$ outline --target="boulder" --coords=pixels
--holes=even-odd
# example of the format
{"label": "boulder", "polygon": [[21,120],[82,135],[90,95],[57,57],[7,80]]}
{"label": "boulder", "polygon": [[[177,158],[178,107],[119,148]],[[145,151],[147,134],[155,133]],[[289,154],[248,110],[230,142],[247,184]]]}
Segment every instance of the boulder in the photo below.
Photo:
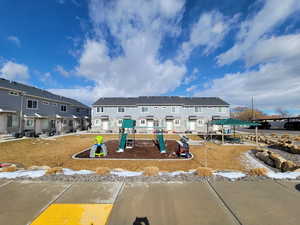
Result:
{"label": "boulder", "polygon": [[268,165],[274,167],[275,163],[274,165],[274,161],[270,158],[268,151],[260,151],[262,152],[258,152],[255,154],[257,158],[258,158],[264,162]]}
{"label": "boulder", "polygon": [[297,169],[299,168],[294,162],[287,160],[286,161],[282,163],[281,169],[283,172],[296,170]]}
{"label": "boulder", "polygon": [[284,162],[287,160],[285,159],[278,154],[274,153],[272,153],[271,152],[270,157],[273,161],[275,166],[277,169],[281,169],[283,162]]}

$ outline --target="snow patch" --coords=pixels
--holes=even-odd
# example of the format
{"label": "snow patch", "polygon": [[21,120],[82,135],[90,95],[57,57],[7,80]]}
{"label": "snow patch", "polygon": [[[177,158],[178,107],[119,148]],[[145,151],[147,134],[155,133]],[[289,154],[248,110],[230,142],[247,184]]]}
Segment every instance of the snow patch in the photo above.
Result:
{"label": "snow patch", "polygon": [[275,179],[297,179],[297,177],[300,177],[300,172],[278,172],[276,173],[272,171],[271,171],[267,173],[267,177]]}
{"label": "snow patch", "polygon": [[63,174],[66,175],[86,175],[95,173],[94,171],[86,170],[80,170],[76,171],[71,169],[64,168],[63,170]]}
{"label": "snow patch", "polygon": [[109,172],[113,175],[124,177],[127,177],[140,176],[144,173],[142,172],[128,171],[124,170],[120,171],[121,170],[116,170]]}
{"label": "snow patch", "polygon": [[15,179],[13,178],[24,177],[36,178],[39,177],[44,176],[46,172],[46,170],[37,170],[33,171],[19,170],[21,171],[9,172],[1,172],[0,174],[0,178]]}
{"label": "snow patch", "polygon": [[221,176],[227,178],[231,180],[234,180],[245,177],[247,175],[241,172],[215,172],[212,174],[219,176]]}
{"label": "snow patch", "polygon": [[173,176],[182,175],[186,174],[186,175],[194,173],[194,171],[184,172],[186,171],[175,171],[173,172],[160,172],[159,175]]}

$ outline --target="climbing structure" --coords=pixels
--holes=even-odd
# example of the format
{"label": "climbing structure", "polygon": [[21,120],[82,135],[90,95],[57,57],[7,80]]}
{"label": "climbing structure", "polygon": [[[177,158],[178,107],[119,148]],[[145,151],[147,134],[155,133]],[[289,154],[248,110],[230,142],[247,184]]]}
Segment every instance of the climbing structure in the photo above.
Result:
{"label": "climbing structure", "polygon": [[136,121],[134,120],[128,119],[124,119],[122,122],[122,127],[120,128],[119,137],[119,147],[117,151],[118,152],[124,152],[125,149],[133,148],[135,143],[135,131]]}

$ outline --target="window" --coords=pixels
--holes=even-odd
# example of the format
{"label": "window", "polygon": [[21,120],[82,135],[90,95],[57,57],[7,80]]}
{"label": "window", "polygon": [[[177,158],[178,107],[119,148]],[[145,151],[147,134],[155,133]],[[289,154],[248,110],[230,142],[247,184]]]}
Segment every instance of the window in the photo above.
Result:
{"label": "window", "polygon": [[45,101],[42,101],[42,104],[49,105],[49,102]]}
{"label": "window", "polygon": [[28,119],[27,121],[26,119],[26,126],[29,127],[33,127],[34,125],[34,121],[32,119]]}
{"label": "window", "polygon": [[37,109],[37,106],[38,104],[36,100],[27,100],[27,108],[30,109]]}
{"label": "window", "polygon": [[121,127],[122,125],[123,120],[121,119],[119,119],[118,122],[118,126]]}
{"label": "window", "polygon": [[76,112],[79,113],[80,112],[80,108],[76,108]]}
{"label": "window", "polygon": [[172,113],[175,113],[176,111],[176,107],[174,106],[173,105],[171,109]]}
{"label": "window", "polygon": [[198,120],[198,125],[203,125],[204,123],[204,121],[202,120]]}
{"label": "window", "polygon": [[99,125],[100,125],[100,120],[98,119],[96,119],[94,123],[96,126]]}
{"label": "window", "polygon": [[72,127],[73,125],[73,120],[69,120],[69,126]]}
{"label": "window", "polygon": [[11,95],[18,96],[19,95],[18,92],[10,91],[9,94]]}
{"label": "window", "polygon": [[142,126],[146,125],[146,120],[145,119],[141,119],[140,122],[141,127]]}
{"label": "window", "polygon": [[63,124],[66,125],[67,124],[67,120],[63,120]]}
{"label": "window", "polygon": [[175,126],[180,126],[180,120],[179,119],[175,119],[174,124],[175,122]]}
{"label": "window", "polygon": [[195,107],[195,112],[201,112],[202,110],[202,108],[200,107]]}
{"label": "window", "polygon": [[142,112],[148,112],[148,107],[143,106],[141,109]]}
{"label": "window", "polygon": [[18,116],[16,115],[11,115],[11,114],[7,116],[7,127],[10,128],[14,128],[18,127],[19,123]]}
{"label": "window", "polygon": [[104,107],[97,107],[97,113],[102,112],[104,112]]}
{"label": "window", "polygon": [[61,105],[61,111],[66,112],[67,110],[67,106],[65,105]]}
{"label": "window", "polygon": [[125,108],[123,107],[118,107],[118,112],[125,112]]}
{"label": "window", "polygon": [[222,107],[218,107],[218,112],[222,112]]}

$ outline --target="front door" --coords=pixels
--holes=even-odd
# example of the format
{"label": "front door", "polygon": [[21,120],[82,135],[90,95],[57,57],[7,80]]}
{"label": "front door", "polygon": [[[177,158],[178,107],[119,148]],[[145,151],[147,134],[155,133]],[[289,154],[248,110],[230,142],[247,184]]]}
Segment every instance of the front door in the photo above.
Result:
{"label": "front door", "polygon": [[106,120],[102,120],[103,131],[104,130],[108,130],[108,122],[110,121]]}
{"label": "front door", "polygon": [[148,130],[153,130],[154,122],[153,120],[147,120],[147,124]]}
{"label": "front door", "polygon": [[190,127],[190,131],[194,131],[196,128],[196,120],[191,120],[189,121]]}
{"label": "front door", "polygon": [[169,131],[173,130],[173,120],[167,120],[166,122],[167,130]]}

